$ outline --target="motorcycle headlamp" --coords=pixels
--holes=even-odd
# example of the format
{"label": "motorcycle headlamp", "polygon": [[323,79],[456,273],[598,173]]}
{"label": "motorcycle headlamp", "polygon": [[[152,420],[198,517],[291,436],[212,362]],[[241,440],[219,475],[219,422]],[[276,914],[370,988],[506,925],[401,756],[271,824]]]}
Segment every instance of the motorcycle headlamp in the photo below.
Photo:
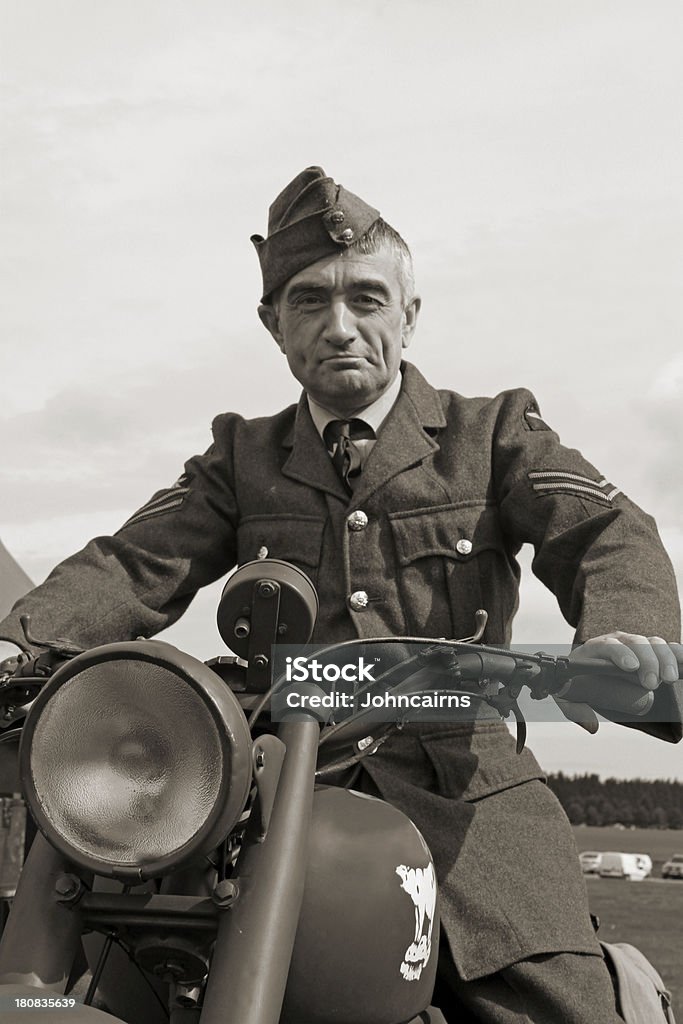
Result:
{"label": "motorcycle headlamp", "polygon": [[76,864],[104,875],[130,880],[162,875],[195,856],[215,848],[234,826],[245,806],[251,782],[251,739],[245,716],[232,692],[206,665],[158,640],[103,645],[76,657],[55,674],[36,699],[24,727],[20,755],[25,794],[37,823],[50,842]]}

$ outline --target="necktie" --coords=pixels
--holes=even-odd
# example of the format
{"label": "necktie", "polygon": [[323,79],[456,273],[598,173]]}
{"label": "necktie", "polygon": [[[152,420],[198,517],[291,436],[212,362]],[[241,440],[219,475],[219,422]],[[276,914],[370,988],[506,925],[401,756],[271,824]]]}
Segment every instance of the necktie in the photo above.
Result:
{"label": "necktie", "polygon": [[324,441],[332,457],[332,462],[338,474],[344,483],[348,493],[352,493],[353,483],[360,473],[361,465],[361,454],[359,448],[354,442],[363,439],[375,439],[375,433],[369,425],[360,419],[354,419],[350,421],[334,420],[328,423],[323,433]]}

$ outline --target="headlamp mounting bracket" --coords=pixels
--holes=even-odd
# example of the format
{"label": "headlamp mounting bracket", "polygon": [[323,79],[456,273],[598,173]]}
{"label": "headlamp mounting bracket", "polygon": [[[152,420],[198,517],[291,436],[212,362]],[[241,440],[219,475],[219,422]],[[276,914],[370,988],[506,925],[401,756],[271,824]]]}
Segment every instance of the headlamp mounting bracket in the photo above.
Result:
{"label": "headlamp mounting bracket", "polygon": [[265,578],[257,580],[253,587],[251,607],[251,629],[249,635],[247,681],[246,692],[266,692],[271,684],[271,647],[276,643],[280,610],[281,590],[279,583],[275,580]]}

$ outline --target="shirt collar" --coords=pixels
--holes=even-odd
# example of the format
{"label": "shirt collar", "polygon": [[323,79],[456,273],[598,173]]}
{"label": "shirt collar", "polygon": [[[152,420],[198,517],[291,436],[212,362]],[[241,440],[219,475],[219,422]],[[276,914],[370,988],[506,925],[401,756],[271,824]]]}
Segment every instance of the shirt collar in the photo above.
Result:
{"label": "shirt collar", "polygon": [[[379,430],[398,397],[401,387],[402,377],[399,372],[392,383],[387,389],[377,400],[367,407],[354,415],[353,419],[361,419],[371,427],[377,435]],[[328,423],[340,418],[313,400],[310,395],[306,395],[311,418],[321,438]]]}

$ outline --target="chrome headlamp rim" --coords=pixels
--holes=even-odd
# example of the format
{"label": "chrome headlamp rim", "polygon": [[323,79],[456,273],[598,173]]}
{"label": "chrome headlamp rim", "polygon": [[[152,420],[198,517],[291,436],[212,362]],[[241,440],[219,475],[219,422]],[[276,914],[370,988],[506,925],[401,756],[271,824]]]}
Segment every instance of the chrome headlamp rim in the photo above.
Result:
{"label": "chrome headlamp rim", "polygon": [[[19,764],[24,794],[37,826],[49,842],[71,862],[100,876],[117,878],[128,882],[163,876],[189,860],[215,849],[237,822],[246,804],[252,782],[251,735],[244,712],[231,690],[207,665],[163,641],[142,640],[101,645],[84,652],[62,666],[45,685],[31,707],[22,732],[19,754]],[[211,716],[221,742],[225,765],[212,809],[203,824],[186,842],[171,852],[141,864],[101,860],[78,848],[61,834],[45,810],[35,783],[31,764],[34,736],[43,711],[59,690],[87,669],[120,661],[133,661],[151,664],[171,672],[195,692]]]}

